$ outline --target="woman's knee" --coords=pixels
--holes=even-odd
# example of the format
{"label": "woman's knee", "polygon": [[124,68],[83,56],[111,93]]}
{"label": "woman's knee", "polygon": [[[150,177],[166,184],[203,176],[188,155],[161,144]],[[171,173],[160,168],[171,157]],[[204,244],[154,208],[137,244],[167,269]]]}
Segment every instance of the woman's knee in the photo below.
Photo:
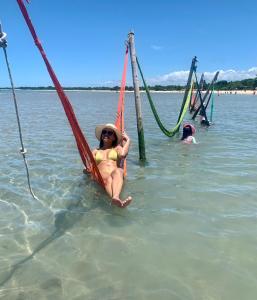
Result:
{"label": "woman's knee", "polygon": [[109,176],[105,178],[104,177],[104,181],[105,185],[110,185],[112,182],[112,178],[113,177]]}
{"label": "woman's knee", "polygon": [[123,178],[124,173],[123,169],[119,168],[118,168],[112,172],[112,176],[118,176]]}

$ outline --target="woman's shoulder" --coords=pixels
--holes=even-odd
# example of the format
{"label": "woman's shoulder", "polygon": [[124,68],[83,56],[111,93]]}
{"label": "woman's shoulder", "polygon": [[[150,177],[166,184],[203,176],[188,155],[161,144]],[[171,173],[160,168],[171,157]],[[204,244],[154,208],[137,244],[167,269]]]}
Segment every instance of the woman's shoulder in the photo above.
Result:
{"label": "woman's shoulder", "polygon": [[121,150],[123,147],[120,145],[118,145],[115,147],[111,149],[115,149],[117,151]]}
{"label": "woman's shoulder", "polygon": [[101,149],[97,148],[96,148],[92,150],[92,153],[95,154],[100,151],[103,151]]}
{"label": "woman's shoulder", "polygon": [[182,141],[182,142],[187,144],[196,143],[196,141],[194,137],[192,136],[188,136],[187,138]]}
{"label": "woman's shoulder", "polygon": [[113,149],[115,150],[119,156],[121,156],[123,147],[120,145],[118,145],[114,148]]}
{"label": "woman's shoulder", "polygon": [[191,142],[193,141],[194,137],[193,136],[189,136],[185,139]]}

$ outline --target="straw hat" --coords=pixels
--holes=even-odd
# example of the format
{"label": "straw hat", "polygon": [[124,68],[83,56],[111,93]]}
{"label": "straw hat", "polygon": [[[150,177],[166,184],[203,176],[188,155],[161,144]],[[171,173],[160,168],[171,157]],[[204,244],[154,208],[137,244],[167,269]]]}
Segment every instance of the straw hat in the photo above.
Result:
{"label": "straw hat", "polygon": [[195,127],[191,124],[187,123],[183,125],[183,129],[184,128],[189,126],[190,127],[192,131],[192,135],[194,135],[196,131]]}
{"label": "straw hat", "polygon": [[118,129],[114,124],[108,123],[109,124],[104,124],[96,126],[95,131],[96,138],[100,141],[102,133],[102,130],[105,129],[109,129],[114,131],[117,137],[118,144],[119,143],[120,143],[122,138],[122,134],[121,133]]}

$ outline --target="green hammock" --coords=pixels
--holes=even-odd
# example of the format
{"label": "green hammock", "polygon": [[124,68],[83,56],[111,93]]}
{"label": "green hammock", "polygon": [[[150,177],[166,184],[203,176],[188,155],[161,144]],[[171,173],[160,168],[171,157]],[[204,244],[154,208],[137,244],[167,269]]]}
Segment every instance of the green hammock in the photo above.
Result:
{"label": "green hammock", "polygon": [[[201,93],[199,94],[200,104],[193,114],[192,119],[194,120],[199,112],[202,111],[206,121],[209,123],[206,113],[207,108],[209,104],[211,98],[213,94],[214,89],[214,85],[217,80],[219,73],[219,71],[217,71],[215,75],[206,92],[205,93],[204,97],[202,99]],[[197,81],[197,77],[196,80],[196,82],[198,85]],[[196,78],[196,73],[195,76]],[[213,101],[212,103],[213,106]],[[211,99],[213,100],[213,98]],[[205,103],[206,101],[206,105]]]}
{"label": "green hammock", "polygon": [[138,61],[137,59],[137,63],[142,79],[150,105],[156,121],[158,125],[162,131],[166,136],[170,137],[174,136],[177,133],[186,113],[190,103],[193,87],[193,80],[191,80],[191,83],[189,91],[186,99],[184,103],[182,103],[182,104],[179,117],[177,123],[174,128],[170,130],[166,129],[160,119],[151,97],[148,87],[146,83],[140,66]]}

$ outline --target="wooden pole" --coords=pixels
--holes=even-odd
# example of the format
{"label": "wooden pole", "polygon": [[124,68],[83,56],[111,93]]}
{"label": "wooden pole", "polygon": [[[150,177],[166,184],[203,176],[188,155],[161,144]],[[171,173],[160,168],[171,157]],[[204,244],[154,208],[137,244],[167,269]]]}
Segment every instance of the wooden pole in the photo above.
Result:
{"label": "wooden pole", "polygon": [[131,59],[132,73],[134,89],[135,103],[137,122],[138,139],[139,151],[139,159],[143,161],[145,161],[146,160],[145,149],[144,134],[142,116],[141,103],[140,96],[139,83],[137,71],[136,55],[134,38],[134,34],[135,33],[131,32],[128,35],[129,43],[130,55]]}

